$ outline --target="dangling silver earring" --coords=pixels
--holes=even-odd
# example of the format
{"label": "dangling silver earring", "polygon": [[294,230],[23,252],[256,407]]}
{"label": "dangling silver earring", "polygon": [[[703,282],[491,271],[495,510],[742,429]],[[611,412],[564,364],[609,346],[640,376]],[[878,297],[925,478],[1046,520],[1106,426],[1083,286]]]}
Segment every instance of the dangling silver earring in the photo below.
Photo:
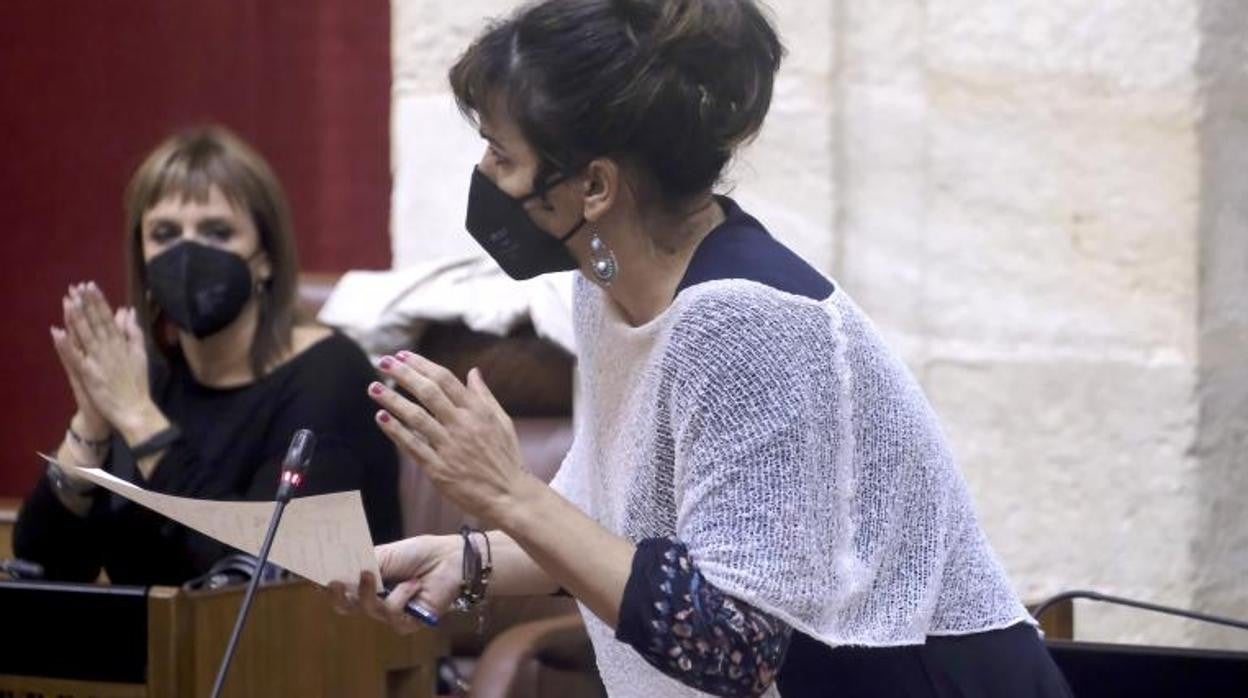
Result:
{"label": "dangling silver earring", "polygon": [[618,265],[615,255],[601,239],[595,231],[591,236],[589,241],[591,268],[595,278],[602,286],[608,286],[612,283],[618,272]]}

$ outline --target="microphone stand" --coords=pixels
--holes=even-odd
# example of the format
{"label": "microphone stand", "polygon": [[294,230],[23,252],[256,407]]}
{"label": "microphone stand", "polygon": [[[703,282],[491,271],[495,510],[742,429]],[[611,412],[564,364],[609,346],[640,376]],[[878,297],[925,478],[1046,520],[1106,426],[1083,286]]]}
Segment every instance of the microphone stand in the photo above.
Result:
{"label": "microphone stand", "polygon": [[281,479],[275,500],[275,507],[260,551],[256,569],[249,582],[211,692],[212,698],[219,697],[251,605],[271,549],[285,507],[293,497],[294,492],[302,482],[311,458],[315,444],[314,434],[308,429],[300,429],[293,437],[283,461]]}

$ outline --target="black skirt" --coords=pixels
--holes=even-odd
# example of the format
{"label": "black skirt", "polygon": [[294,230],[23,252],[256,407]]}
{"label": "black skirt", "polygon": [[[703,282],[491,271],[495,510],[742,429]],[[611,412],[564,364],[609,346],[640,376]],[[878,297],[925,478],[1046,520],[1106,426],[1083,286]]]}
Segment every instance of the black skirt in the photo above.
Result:
{"label": "black skirt", "polygon": [[1021,623],[1004,629],[959,636],[930,636],[924,645],[888,647],[831,647],[795,631],[776,681],[783,698],[806,696],[835,696],[839,698],[1071,698],[1071,691],[1033,625]]}

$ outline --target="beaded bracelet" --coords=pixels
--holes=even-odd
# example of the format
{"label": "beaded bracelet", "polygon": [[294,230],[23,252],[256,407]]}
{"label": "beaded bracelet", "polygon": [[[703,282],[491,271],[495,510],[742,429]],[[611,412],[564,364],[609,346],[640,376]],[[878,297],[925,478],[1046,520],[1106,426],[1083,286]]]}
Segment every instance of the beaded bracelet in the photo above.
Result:
{"label": "beaded bracelet", "polygon": [[[465,525],[459,531],[464,543],[461,590],[459,595],[452,604],[456,610],[465,611],[477,606],[484,600],[492,571],[492,552],[489,539],[485,532]],[[471,535],[475,533],[481,535],[485,542],[486,555],[483,561],[480,551],[472,544]]]}
{"label": "beaded bracelet", "polygon": [[107,450],[111,442],[111,438],[106,438],[98,440],[89,439],[79,434],[70,426],[67,430],[67,438],[78,445],[89,449],[93,452],[99,454]]}

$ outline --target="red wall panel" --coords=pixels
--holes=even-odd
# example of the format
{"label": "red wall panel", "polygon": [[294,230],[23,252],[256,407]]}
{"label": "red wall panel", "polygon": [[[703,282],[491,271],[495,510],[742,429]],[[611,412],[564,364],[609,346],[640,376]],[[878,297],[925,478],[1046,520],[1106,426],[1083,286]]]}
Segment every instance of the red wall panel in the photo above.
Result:
{"label": "red wall panel", "polygon": [[168,2],[164,0],[8,0],[0,5],[0,215],[5,226],[4,274],[0,274],[0,294],[6,327],[0,371],[5,401],[0,414],[0,496],[22,495],[40,472],[34,452],[58,442],[73,406],[48,337],[48,326],[59,323],[59,298],[69,282],[94,279],[118,302],[122,291],[122,194],[128,178],[147,151],[169,133],[189,125],[213,122],[228,125],[263,153],[285,185],[293,212],[303,269],[327,271],[389,267],[388,207],[389,9],[386,0],[347,0]]}

